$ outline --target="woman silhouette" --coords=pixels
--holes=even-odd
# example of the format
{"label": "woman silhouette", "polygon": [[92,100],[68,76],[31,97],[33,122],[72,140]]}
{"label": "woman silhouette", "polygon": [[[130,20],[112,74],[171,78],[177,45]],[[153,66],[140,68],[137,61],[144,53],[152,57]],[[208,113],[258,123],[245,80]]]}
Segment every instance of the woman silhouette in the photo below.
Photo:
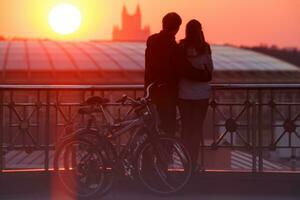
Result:
{"label": "woman silhouette", "polygon": [[[203,123],[207,112],[211,90],[210,84],[208,82],[204,82],[192,81],[184,78],[180,78],[179,85],[179,108],[181,116],[182,124],[182,139],[187,148],[189,149],[195,171],[199,170],[198,158],[200,147],[200,142],[202,146],[204,144],[203,133]],[[213,69],[213,65],[210,46],[205,40],[204,34],[202,30],[202,26],[200,22],[196,20],[191,20],[186,27],[186,37],[180,43],[180,45],[185,54],[187,58],[192,64],[195,68],[200,69],[207,70],[211,76],[212,75]]]}

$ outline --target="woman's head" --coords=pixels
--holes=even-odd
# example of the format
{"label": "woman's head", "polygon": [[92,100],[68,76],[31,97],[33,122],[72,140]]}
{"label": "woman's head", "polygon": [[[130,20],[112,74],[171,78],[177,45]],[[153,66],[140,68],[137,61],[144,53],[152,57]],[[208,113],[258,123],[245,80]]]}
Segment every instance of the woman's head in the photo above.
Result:
{"label": "woman's head", "polygon": [[189,21],[187,25],[186,26],[186,32],[185,45],[188,47],[194,47],[200,54],[205,53],[206,49],[206,43],[203,31],[202,30],[202,26],[200,22],[194,19],[190,21]]}

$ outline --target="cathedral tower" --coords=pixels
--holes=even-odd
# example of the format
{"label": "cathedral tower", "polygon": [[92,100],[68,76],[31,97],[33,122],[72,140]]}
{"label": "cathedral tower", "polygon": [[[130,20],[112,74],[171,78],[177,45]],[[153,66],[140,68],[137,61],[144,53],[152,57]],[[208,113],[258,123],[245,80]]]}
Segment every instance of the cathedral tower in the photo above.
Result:
{"label": "cathedral tower", "polygon": [[122,15],[122,27],[120,28],[117,26],[114,27],[113,32],[113,40],[116,41],[146,41],[146,40],[150,34],[150,30],[149,26],[146,26],[143,30],[142,26],[142,22],[141,18],[142,18],[140,6],[138,5],[137,4],[136,12],[132,15],[129,14],[125,5],[123,6]]}

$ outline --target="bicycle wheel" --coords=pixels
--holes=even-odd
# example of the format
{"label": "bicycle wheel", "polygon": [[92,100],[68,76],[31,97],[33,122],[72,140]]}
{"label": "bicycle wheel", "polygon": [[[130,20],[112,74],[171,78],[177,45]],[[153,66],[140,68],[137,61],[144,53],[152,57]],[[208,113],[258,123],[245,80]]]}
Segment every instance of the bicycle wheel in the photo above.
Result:
{"label": "bicycle wheel", "polygon": [[69,194],[81,198],[89,198],[94,197],[100,195],[104,195],[108,190],[107,186],[108,178],[110,174],[104,157],[101,152],[101,149],[89,141],[81,138],[72,139],[63,142],[57,149],[55,153],[54,160],[54,168],[57,173],[60,182]]}
{"label": "bicycle wheel", "polygon": [[86,140],[92,143],[96,146],[101,148],[101,152],[104,157],[105,157],[107,164],[111,167],[114,165],[117,159],[117,153],[112,143],[104,136],[100,135],[98,131],[93,129],[81,129],[73,133],[73,138],[81,138]]}
{"label": "bicycle wheel", "polygon": [[155,141],[147,140],[139,149],[137,158],[136,167],[137,173],[140,180],[149,190],[157,194],[163,195],[167,195],[175,193],[182,189],[188,182],[191,176],[192,170],[192,166],[190,157],[187,150],[176,138],[160,136]]}
{"label": "bicycle wheel", "polygon": [[107,193],[112,187],[116,176],[116,170],[117,172],[116,166],[117,158],[117,154],[116,150],[113,145],[105,136],[101,135],[99,135],[99,131],[98,131],[94,129],[83,129],[79,130],[74,133],[74,137],[77,137],[82,138],[87,140],[95,145],[95,146],[100,147],[101,154],[105,160],[106,165],[108,170],[106,170],[105,175],[105,184],[102,188],[101,192],[103,195]]}

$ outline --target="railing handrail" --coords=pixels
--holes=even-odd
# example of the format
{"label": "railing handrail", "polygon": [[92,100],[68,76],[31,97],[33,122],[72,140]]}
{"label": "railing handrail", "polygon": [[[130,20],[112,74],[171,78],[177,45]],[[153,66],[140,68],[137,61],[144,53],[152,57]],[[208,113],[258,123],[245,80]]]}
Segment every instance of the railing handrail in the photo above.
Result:
{"label": "railing handrail", "polygon": [[[18,90],[58,90],[56,89],[63,90],[116,90],[122,90],[139,89],[143,89],[145,85],[139,84],[135,84],[129,85],[131,84],[117,85],[106,85],[102,84],[104,85],[0,85],[0,90],[7,90],[11,89]],[[242,84],[211,84],[212,88],[215,89],[250,89],[254,90],[275,89],[300,89],[300,84],[289,84],[291,83],[285,84],[246,84],[240,83]]]}

